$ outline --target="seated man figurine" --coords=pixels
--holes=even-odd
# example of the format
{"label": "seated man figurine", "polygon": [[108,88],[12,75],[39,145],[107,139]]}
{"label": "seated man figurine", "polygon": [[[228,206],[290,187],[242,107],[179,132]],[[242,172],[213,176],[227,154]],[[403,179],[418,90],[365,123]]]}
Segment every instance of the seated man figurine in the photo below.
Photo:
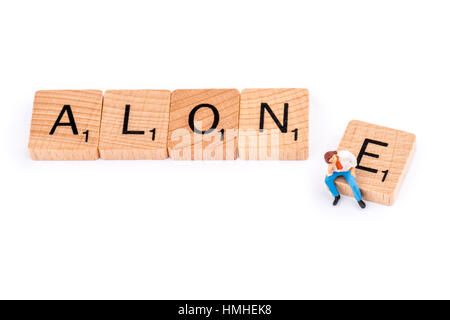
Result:
{"label": "seated man figurine", "polygon": [[337,205],[340,199],[340,195],[334,182],[337,177],[342,176],[344,177],[351,188],[353,192],[355,198],[361,208],[367,207],[361,197],[361,193],[356,181],[356,175],[355,168],[357,165],[357,161],[355,156],[349,151],[344,150],[339,152],[335,151],[330,151],[324,154],[324,158],[328,166],[328,173],[325,182],[334,197],[333,205]]}

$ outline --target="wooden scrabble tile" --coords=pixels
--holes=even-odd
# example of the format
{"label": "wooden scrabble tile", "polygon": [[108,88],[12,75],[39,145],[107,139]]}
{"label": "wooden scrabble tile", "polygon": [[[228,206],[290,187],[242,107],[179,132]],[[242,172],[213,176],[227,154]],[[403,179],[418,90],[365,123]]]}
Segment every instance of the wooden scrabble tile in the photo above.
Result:
{"label": "wooden scrabble tile", "polygon": [[304,160],[308,158],[309,148],[309,101],[307,89],[244,89],[241,94],[239,125],[239,157],[246,160]]}
{"label": "wooden scrabble tile", "polygon": [[37,160],[93,160],[98,159],[98,148],[102,103],[102,91],[98,90],[50,90],[36,92],[32,116],[31,127],[28,147],[32,159]]}
{"label": "wooden scrabble tile", "polygon": [[107,90],[104,96],[99,149],[101,159],[117,160],[128,159],[134,160],[139,159],[167,159],[167,135],[169,118],[170,90]]}
{"label": "wooden scrabble tile", "polygon": [[239,104],[240,95],[238,90],[234,89],[194,89],[190,90],[176,90],[172,92],[171,99],[168,144],[169,155],[172,159],[183,160],[227,160],[236,159],[237,155],[237,147]]}
{"label": "wooden scrabble tile", "polygon": [[[410,133],[359,121],[351,121],[348,125],[344,135],[340,143],[338,150],[349,150],[357,157],[358,165],[356,170],[357,176],[357,181],[361,191],[363,199],[386,205],[392,205],[398,193],[415,149],[415,135]],[[338,189],[342,194],[348,195],[352,195],[351,190],[343,178],[339,177],[335,182]]]}

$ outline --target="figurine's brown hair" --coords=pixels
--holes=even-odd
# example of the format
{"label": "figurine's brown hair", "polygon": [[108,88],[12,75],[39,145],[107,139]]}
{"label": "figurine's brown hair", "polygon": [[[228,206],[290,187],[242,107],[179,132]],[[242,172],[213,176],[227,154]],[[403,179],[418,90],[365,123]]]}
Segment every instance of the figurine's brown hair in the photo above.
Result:
{"label": "figurine's brown hair", "polygon": [[328,151],[330,152],[326,152],[324,155],[325,162],[329,164],[331,162],[329,162],[331,158],[335,155],[337,155],[337,151]]}

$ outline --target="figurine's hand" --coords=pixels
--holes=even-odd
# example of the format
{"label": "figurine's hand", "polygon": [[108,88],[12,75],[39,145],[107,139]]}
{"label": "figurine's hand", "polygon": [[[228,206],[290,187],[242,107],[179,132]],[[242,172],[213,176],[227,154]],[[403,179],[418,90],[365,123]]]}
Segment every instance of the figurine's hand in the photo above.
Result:
{"label": "figurine's hand", "polygon": [[355,168],[352,168],[351,171],[351,175],[356,178],[356,173]]}

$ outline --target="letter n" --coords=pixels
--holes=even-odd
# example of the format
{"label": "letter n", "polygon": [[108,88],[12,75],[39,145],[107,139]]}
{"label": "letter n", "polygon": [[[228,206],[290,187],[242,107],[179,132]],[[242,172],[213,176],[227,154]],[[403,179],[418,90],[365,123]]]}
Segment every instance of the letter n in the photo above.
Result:
{"label": "letter n", "polygon": [[260,129],[259,127],[260,132],[262,132],[264,128],[264,113],[266,109],[267,111],[274,121],[275,123],[282,133],[287,133],[288,121],[288,103],[284,103],[284,105],[283,124],[281,124],[277,117],[275,115],[270,107],[267,103],[261,103],[260,116]]}

